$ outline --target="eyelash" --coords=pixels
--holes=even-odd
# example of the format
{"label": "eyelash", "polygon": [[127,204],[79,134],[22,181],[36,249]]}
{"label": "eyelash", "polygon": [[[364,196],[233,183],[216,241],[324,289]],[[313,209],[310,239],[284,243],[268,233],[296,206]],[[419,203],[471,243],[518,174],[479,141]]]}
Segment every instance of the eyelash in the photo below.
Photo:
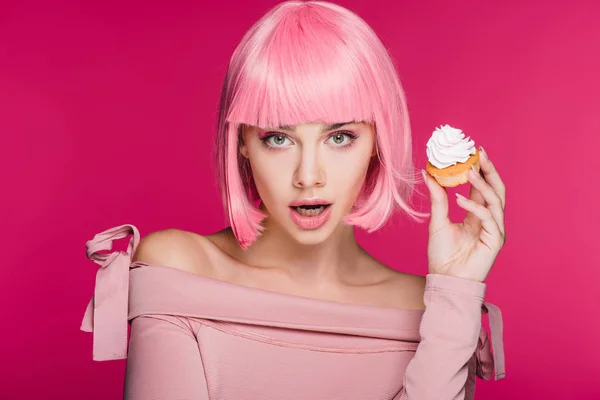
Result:
{"label": "eyelash", "polygon": [[[348,131],[338,131],[330,134],[327,138],[328,140],[337,135],[344,135],[350,139],[347,144],[341,145],[334,145],[334,147],[341,149],[346,149],[353,145],[354,141],[358,138],[358,135]],[[291,140],[289,136],[283,133],[269,133],[260,138],[261,141],[266,148],[270,150],[278,151],[283,149],[288,146],[275,146],[271,145],[267,142],[270,138],[279,136],[283,136],[288,139]]]}

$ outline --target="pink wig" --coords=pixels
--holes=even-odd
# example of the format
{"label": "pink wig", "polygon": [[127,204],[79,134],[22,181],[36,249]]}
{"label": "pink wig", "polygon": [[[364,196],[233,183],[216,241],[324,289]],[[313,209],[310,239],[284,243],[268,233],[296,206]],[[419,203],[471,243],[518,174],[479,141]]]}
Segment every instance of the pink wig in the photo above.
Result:
{"label": "pink wig", "polygon": [[418,180],[414,172],[409,120],[404,93],[393,63],[383,44],[367,23],[354,13],[340,6],[324,1],[287,1],[277,5],[252,26],[242,39],[232,55],[222,89],[219,113],[217,147],[217,167],[224,203],[233,232],[243,249],[248,247],[264,229],[261,223],[265,216],[257,207],[260,203],[248,161],[239,152],[241,124],[268,127],[315,122],[331,124],[345,121],[370,122],[375,126],[377,155],[370,164],[365,183],[351,213],[345,217],[345,223],[358,226],[370,232],[379,229],[398,207],[416,220],[428,215],[412,209],[408,203]]}

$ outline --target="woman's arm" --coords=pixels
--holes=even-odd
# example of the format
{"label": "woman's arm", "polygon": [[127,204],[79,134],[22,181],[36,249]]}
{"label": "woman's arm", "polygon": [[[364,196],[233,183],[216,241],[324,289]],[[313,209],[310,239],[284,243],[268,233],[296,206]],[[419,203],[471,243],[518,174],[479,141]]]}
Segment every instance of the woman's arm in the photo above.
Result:
{"label": "woman's arm", "polygon": [[469,372],[469,362],[476,352],[481,328],[482,308],[486,285],[483,283],[445,275],[429,274],[426,279],[424,298],[426,309],[423,315],[420,327],[421,341],[413,359],[409,362],[405,374],[403,387],[394,400],[464,400],[472,398],[473,388],[465,388]]}
{"label": "woman's arm", "polygon": [[124,400],[165,400],[186,399],[209,400],[202,361],[193,327],[187,318],[167,315],[143,315],[132,320],[125,379]]}

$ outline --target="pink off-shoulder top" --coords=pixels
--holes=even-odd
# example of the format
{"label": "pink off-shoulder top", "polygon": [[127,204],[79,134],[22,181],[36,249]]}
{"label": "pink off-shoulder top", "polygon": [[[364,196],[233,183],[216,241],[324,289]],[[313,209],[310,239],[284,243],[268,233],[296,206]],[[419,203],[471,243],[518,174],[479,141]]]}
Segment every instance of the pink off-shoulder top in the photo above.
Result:
{"label": "pink off-shoulder top", "polygon": [[[474,399],[476,377],[488,380],[493,376],[497,380],[505,377],[501,314],[499,308],[484,300],[486,284],[454,277],[434,274],[426,275],[425,311],[357,305],[303,297],[239,285],[172,268],[131,261],[141,235],[135,226],[126,224],[98,233],[87,244],[87,257],[99,264],[93,297],[85,312],[81,329],[93,333],[93,360],[127,359],[124,398],[132,400],[162,399],[231,400],[401,400]],[[132,234],[126,251],[111,252],[113,240],[125,238]],[[491,332],[491,349],[488,335],[481,325],[482,313],[488,313]]]}

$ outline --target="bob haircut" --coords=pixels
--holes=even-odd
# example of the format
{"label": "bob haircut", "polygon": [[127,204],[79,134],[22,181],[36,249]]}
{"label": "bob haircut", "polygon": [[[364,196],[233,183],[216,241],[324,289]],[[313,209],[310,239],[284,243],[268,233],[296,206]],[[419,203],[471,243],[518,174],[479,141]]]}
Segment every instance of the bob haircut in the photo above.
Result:
{"label": "bob haircut", "polygon": [[216,151],[218,177],[228,218],[237,241],[244,249],[254,242],[264,228],[261,223],[266,216],[258,207],[260,202],[249,163],[239,152],[242,125],[252,125],[265,128],[319,121],[328,124],[349,121],[374,123],[377,157],[372,158],[364,184],[351,213],[344,217],[344,223],[358,226],[370,232],[379,229],[398,207],[416,220],[428,215],[412,209],[408,203],[415,189],[416,181],[412,159],[411,134],[405,96],[394,65],[385,47],[367,23],[354,13],[338,5],[323,1],[285,1],[275,6],[253,25],[244,36],[232,55],[223,84],[219,109]]}

